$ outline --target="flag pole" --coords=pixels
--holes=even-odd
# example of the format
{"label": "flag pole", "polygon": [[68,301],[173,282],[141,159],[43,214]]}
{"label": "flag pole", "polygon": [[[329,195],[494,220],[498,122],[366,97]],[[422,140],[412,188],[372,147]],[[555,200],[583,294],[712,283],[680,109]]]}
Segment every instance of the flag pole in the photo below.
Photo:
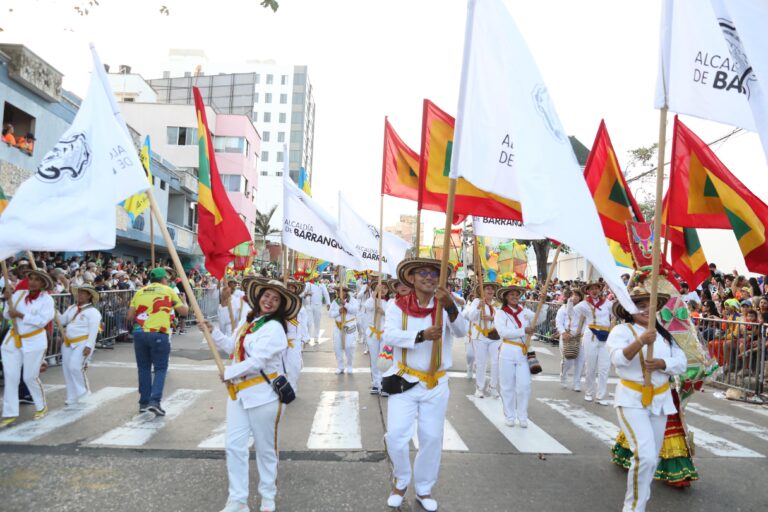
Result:
{"label": "flag pole", "polygon": [[[553,277],[554,271],[557,266],[558,259],[562,248],[562,244],[559,244],[553,257],[553,261],[549,268],[544,285],[541,291],[534,317],[532,327],[534,330],[538,325],[538,320],[543,307],[543,305],[546,299],[546,294]],[[530,341],[532,336],[532,332],[526,336],[525,346],[530,346]]]}
{"label": "flag pole", "polygon": [[[65,332],[64,328],[61,322],[58,310],[54,308],[54,321],[62,339],[64,338]],[[28,257],[30,261],[30,264],[33,270],[38,270],[33,254],[31,250],[26,251]],[[71,293],[71,290],[67,290],[67,291]],[[76,301],[76,297],[72,298]]]}
{"label": "flag pole", "polygon": [[151,209],[149,213],[150,233],[150,256],[151,260],[150,264],[150,268],[155,268],[155,249],[154,228],[153,213]]}
{"label": "flag pole", "polygon": [[475,272],[478,292],[480,301],[480,327],[481,329],[485,328],[486,321],[485,316],[485,303],[483,287],[484,285],[484,271],[482,266],[482,262],[480,258],[479,245],[478,246],[479,236],[474,236],[474,262],[475,260],[474,268]]}
{"label": "flag pole", "polygon": [[[10,281],[8,269],[5,260],[1,260],[0,264],[2,268],[2,273],[4,280],[4,285],[6,289],[10,292]],[[10,312],[16,312],[15,306],[13,302],[9,296],[7,302]],[[18,335],[15,319],[11,319],[11,328],[14,335]]]}
{"label": "flag pole", "polygon": [[383,222],[384,200],[384,195],[382,192],[380,199],[380,211],[379,234],[378,261],[378,284],[376,292],[374,321],[373,324],[374,334],[378,331],[380,318],[381,291],[383,280]]}
{"label": "flag pole", "polygon": [[339,264],[339,280],[338,287],[339,295],[340,307],[344,309],[341,313],[341,326],[340,331],[341,347],[342,351],[346,350],[345,330],[344,330],[346,318],[346,313],[344,306],[344,301],[343,278],[342,279],[343,271],[343,267]]}
{"label": "flag pole", "polygon": [[421,211],[422,211],[420,207],[417,208],[416,223],[416,227],[415,248],[415,252],[414,257],[419,257],[420,253],[421,231],[420,227],[421,221]]}
{"label": "flag pole", "polygon": [[287,286],[288,282],[288,271],[287,267],[288,263],[288,257],[287,253],[288,249],[283,243],[282,245],[282,264],[283,284]]}

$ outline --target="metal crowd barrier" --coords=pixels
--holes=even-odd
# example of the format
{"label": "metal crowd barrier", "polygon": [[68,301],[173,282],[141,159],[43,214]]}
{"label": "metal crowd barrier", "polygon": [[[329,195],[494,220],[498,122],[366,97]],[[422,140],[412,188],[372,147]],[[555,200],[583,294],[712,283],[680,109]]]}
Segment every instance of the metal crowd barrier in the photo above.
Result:
{"label": "metal crowd barrier", "polygon": [[[552,302],[545,302],[542,306],[542,310],[538,319],[538,325],[536,326],[535,333],[538,339],[544,341],[557,345],[559,342],[559,334],[556,327],[556,315],[559,310],[565,304]],[[536,309],[538,305],[538,301],[526,300],[523,306],[535,313]]]}

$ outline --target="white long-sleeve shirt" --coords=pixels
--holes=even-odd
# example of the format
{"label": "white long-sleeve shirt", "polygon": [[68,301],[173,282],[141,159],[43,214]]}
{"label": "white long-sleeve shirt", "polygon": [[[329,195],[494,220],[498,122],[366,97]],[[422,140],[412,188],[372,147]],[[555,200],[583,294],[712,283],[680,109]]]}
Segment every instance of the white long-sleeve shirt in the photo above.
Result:
{"label": "white long-sleeve shirt", "polygon": [[86,335],[88,338],[79,343],[85,343],[85,345],[93,350],[95,346],[102,318],[101,314],[95,306],[89,304],[81,308],[73,304],[60,316],[61,325],[65,327],[65,337],[72,340]]}
{"label": "white long-sleeve shirt", "polygon": [[533,324],[534,313],[528,309],[518,306],[518,309],[512,308],[517,314],[517,317],[520,322],[519,324],[512,315],[503,310],[498,310],[495,325],[498,332],[503,341],[500,351],[500,358],[502,359],[523,362],[527,360],[527,355],[520,346],[509,344],[508,341],[525,344],[526,336],[525,329]]}
{"label": "white long-sleeve shirt", "polygon": [[610,300],[606,300],[602,302],[599,307],[592,303],[591,298],[589,296],[572,308],[575,314],[574,321],[578,327],[583,317],[584,320],[582,333],[585,341],[592,341],[595,337],[588,325],[598,325],[608,329],[611,324],[611,312],[614,301]]}
{"label": "white long-sleeve shirt", "polygon": [[482,307],[484,318],[481,319],[481,303],[479,298],[475,298],[469,305],[465,307],[462,313],[471,324],[469,334],[469,338],[475,340],[483,340],[492,341],[484,333],[488,333],[495,328],[494,320],[495,316],[501,309],[483,302]]}
{"label": "white long-sleeve shirt", "polygon": [[374,325],[376,306],[376,296],[374,295],[366,299],[364,306],[366,315],[369,316],[369,320],[366,324],[366,331],[364,334],[367,336],[375,336],[375,333],[370,329],[372,327],[380,331],[384,328],[387,308],[388,300],[382,298],[380,301],[380,308],[384,311],[380,315],[377,324]]}
{"label": "white long-sleeve shirt", "polygon": [[[432,320],[431,315],[421,318],[407,315],[404,326],[403,312],[395,300],[390,300],[387,306],[384,327],[384,338],[387,344],[395,347],[393,353],[394,363],[392,367],[384,373],[385,377],[399,372],[398,364],[404,364],[411,369],[421,372],[429,373],[432,347],[432,341],[426,340],[417,344],[415,340],[419,332],[432,326]],[[443,333],[441,351],[441,364],[437,370],[449,370],[452,366],[452,349],[454,337],[462,337],[467,335],[468,325],[467,319],[459,313],[453,323],[439,304],[437,306],[443,314]],[[404,373],[403,378],[411,383],[419,381],[417,377]],[[434,297],[426,307],[432,307],[435,303]],[[447,379],[447,374],[438,381]]]}
{"label": "white long-sleeve shirt", "polygon": [[[231,298],[231,309],[235,327],[239,325],[244,318],[245,320],[251,309],[244,297],[242,296],[238,298],[233,294]],[[218,320],[220,328],[223,333],[228,334],[232,332],[232,328],[230,314],[230,306],[225,305],[218,308]]]}
{"label": "white long-sleeve shirt", "polygon": [[[55,306],[52,297],[46,292],[42,291],[37,298],[28,304],[25,299],[29,290],[19,290],[13,293],[11,300],[18,312],[24,315],[23,319],[15,318],[14,322],[18,334],[22,336],[47,326],[54,319]],[[29,352],[47,349],[47,335],[44,331],[39,334],[22,339],[22,352]],[[11,334],[13,330],[9,329],[2,346],[15,343]],[[10,321],[10,305],[6,305],[3,316]]]}
{"label": "white long-sleeve shirt", "polygon": [[[351,296],[347,296],[348,300],[344,305],[346,311],[344,319],[344,326],[355,325],[356,315],[359,310],[359,304],[355,298]],[[338,299],[331,303],[328,314],[333,319],[336,324],[333,329],[338,329],[338,324],[340,324],[342,320],[341,310],[341,306]]]}
{"label": "white long-sleeve shirt", "polygon": [[[622,351],[646,330],[637,324],[632,324],[635,334],[630,328],[630,324],[619,324],[612,329],[607,340],[607,347],[610,353],[611,361],[616,368],[619,378],[641,384],[645,381],[639,355],[628,361]],[[669,382],[670,376],[681,374],[686,370],[687,360],[685,355],[675,342],[669,343],[657,334],[653,352],[654,359],[664,359],[666,366],[665,370],[655,371],[651,374],[651,383],[655,389]],[[643,408],[641,400],[642,396],[640,392],[630,389],[620,383],[616,387],[614,403],[615,407]],[[677,412],[670,390],[663,393],[654,396],[650,408],[652,415],[668,415]],[[644,358],[647,353],[648,346],[644,345],[641,350]]]}
{"label": "white long-sleeve shirt", "polygon": [[578,316],[574,310],[574,306],[570,303],[566,303],[560,307],[556,315],[555,323],[558,333],[561,335],[568,331],[572,335],[578,335],[579,324],[576,318]]}
{"label": "white long-sleeve shirt", "polygon": [[308,283],[304,292],[305,296],[309,297],[309,302],[311,306],[315,306],[330,303],[330,298],[326,286],[322,284]]}

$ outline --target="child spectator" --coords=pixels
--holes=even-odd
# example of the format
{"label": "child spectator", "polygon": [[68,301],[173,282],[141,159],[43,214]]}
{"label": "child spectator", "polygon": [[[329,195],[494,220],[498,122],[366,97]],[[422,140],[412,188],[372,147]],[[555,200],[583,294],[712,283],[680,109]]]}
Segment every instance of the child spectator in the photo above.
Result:
{"label": "child spectator", "polygon": [[16,146],[16,139],[14,135],[14,127],[9,123],[4,125],[2,132],[2,140],[7,144],[11,146]]}

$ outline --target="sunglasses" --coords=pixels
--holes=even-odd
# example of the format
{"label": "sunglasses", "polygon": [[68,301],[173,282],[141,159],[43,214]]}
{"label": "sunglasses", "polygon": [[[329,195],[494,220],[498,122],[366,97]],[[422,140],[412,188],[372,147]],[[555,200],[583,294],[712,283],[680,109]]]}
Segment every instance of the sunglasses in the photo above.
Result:
{"label": "sunglasses", "polygon": [[430,277],[436,279],[439,277],[439,271],[435,270],[421,270],[414,272],[414,273],[422,278],[428,278]]}

